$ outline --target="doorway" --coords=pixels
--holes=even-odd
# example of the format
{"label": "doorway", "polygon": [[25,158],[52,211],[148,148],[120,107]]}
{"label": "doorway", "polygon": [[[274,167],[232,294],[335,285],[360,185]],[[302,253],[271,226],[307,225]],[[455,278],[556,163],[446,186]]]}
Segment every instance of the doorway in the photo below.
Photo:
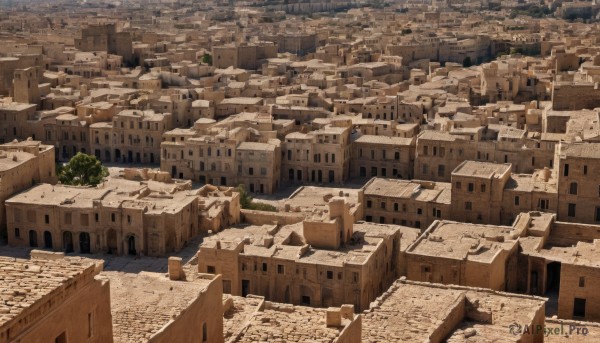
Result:
{"label": "doorway", "polygon": [[131,236],[129,236],[127,240],[128,250],[128,254],[131,255],[137,255],[135,240],[135,238],[132,234]]}
{"label": "doorway", "polygon": [[81,232],[79,235],[79,240],[80,252],[83,254],[88,254],[91,252],[90,241],[90,237],[89,233],[85,232]]}
{"label": "doorway", "polygon": [[248,280],[242,280],[242,296],[245,297],[249,294],[250,281]]}
{"label": "doorway", "polygon": [[63,248],[66,254],[67,253],[71,253],[75,250],[73,248],[73,244],[72,233],[69,231],[65,231],[63,234]]}
{"label": "doorway", "polygon": [[49,231],[45,231],[44,234],[44,247],[47,249],[51,249],[53,248],[52,235]]}

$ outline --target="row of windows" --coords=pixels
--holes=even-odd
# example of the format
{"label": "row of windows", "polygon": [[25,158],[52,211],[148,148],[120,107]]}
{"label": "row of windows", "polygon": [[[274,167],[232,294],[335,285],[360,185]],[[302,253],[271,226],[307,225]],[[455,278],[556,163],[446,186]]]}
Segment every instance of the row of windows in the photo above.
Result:
{"label": "row of windows", "polygon": [[[370,158],[373,160],[377,159],[376,158],[375,150],[370,150]],[[381,159],[387,159],[387,157],[386,150],[381,150]],[[396,152],[398,151],[394,152],[394,160],[400,160],[400,152]],[[363,148],[359,149],[359,157],[363,157]]]}
{"label": "row of windows", "polygon": [[[473,193],[475,188],[474,183],[468,183],[467,187],[467,191]],[[481,184],[480,187],[481,194],[486,192],[486,184]],[[455,185],[456,189],[462,189],[462,183],[460,182],[456,182]]]}
{"label": "row of windows", "polygon": [[[89,225],[89,214],[80,214],[80,225],[85,226]],[[64,213],[64,220],[65,224],[72,224],[72,213]],[[15,222],[20,222],[21,220],[20,211],[15,211],[14,218]],[[28,221],[32,223],[36,223],[35,215],[32,216],[28,211]],[[44,224],[50,224],[51,220],[50,221],[50,216],[46,214],[44,217]],[[95,212],[94,216],[95,222],[99,222],[100,218],[99,214]],[[116,214],[111,212],[111,221],[114,222],[116,221]],[[127,223],[131,223],[132,219],[130,215],[127,215]]]}
{"label": "row of windows", "polygon": [[[281,264],[277,264],[277,274],[285,275],[285,266]],[[216,267],[209,265],[207,265],[207,273],[214,274],[216,273]],[[352,278],[354,283],[358,282],[359,278],[359,272],[352,272]],[[334,279],[334,271],[326,271],[326,278],[332,280]],[[261,265],[261,272],[268,272],[268,264],[264,262]],[[247,271],[248,269],[246,263],[241,263],[241,271]],[[343,272],[337,272],[337,280],[342,280],[343,276]],[[258,271],[258,265],[254,263],[254,271]],[[298,266],[296,269],[296,274],[300,274],[300,269]],[[303,274],[306,278],[306,268],[303,268]]]}

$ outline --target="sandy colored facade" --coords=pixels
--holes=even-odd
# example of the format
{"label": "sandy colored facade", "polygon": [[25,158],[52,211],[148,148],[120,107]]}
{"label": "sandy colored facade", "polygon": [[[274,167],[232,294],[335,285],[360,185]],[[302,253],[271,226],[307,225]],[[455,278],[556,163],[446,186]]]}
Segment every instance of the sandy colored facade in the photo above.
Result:
{"label": "sandy colored facade", "polygon": [[487,288],[502,291],[516,291],[517,256],[519,244],[516,239],[510,237],[510,232],[521,228],[517,225],[511,227],[489,226],[443,221],[437,221],[429,227],[421,237],[407,249],[407,278],[411,280]]}
{"label": "sandy colored facade", "polygon": [[246,190],[252,192],[270,194],[278,190],[280,182],[281,150],[279,140],[263,138],[254,130],[242,127],[237,127],[233,129],[224,129],[214,134],[200,135],[193,133],[189,135],[177,137],[173,136],[171,141],[166,141],[161,144],[162,150],[161,169],[169,173],[175,178],[185,178],[204,183],[225,186],[233,186],[244,185]]}
{"label": "sandy colored facade", "polygon": [[450,212],[451,204],[451,194],[450,184],[415,180],[410,181],[393,179],[373,178],[363,186],[363,197],[360,202],[364,205],[365,221],[399,225],[413,227],[424,231],[436,220],[453,217]]}
{"label": "sandy colored facade", "polygon": [[[198,272],[223,274],[224,292],[236,295],[257,294],[274,301],[312,306],[338,306],[351,302],[357,310],[363,309],[398,276],[401,269],[401,227],[353,222],[354,209],[341,197],[335,197],[329,200],[329,214],[322,214],[298,223],[279,228],[275,225],[252,226],[241,230],[233,228],[224,231],[201,245],[198,255]],[[244,241],[239,241],[242,236],[249,237]]]}
{"label": "sandy colored facade", "polygon": [[57,183],[55,164],[55,156],[54,147],[42,144],[38,141],[28,140],[20,142],[15,141],[11,143],[0,145],[0,229],[4,237],[6,237],[6,226],[7,220],[5,206],[5,201],[12,196],[38,183]]}
{"label": "sandy colored facade", "polygon": [[350,123],[341,120],[318,130],[305,133],[296,132],[287,135],[282,146],[282,158],[281,177],[282,183],[316,183],[341,184],[346,180],[349,174],[350,158],[350,134],[351,130]]}
{"label": "sandy colored facade", "polygon": [[386,177],[406,179],[412,179],[414,167],[414,156],[415,138],[390,137],[370,135],[363,135],[352,143],[352,157],[350,163],[350,177],[355,178],[382,177]]}
{"label": "sandy colored facade", "polygon": [[[0,143],[6,143],[16,139],[24,139],[24,131],[28,120],[32,118],[35,114],[36,108],[36,104],[31,104],[11,102],[12,103],[0,103]],[[43,137],[35,137],[39,139]]]}
{"label": "sandy colored facade", "polygon": [[[33,250],[31,259],[27,260],[4,257],[0,260],[4,273],[3,289],[12,290],[12,300],[5,304],[0,326],[0,342],[6,342],[105,342],[109,343],[113,341],[111,320],[109,282],[98,275],[103,267],[102,261],[71,257],[65,257],[61,254],[56,254]],[[14,280],[19,280],[18,287]]]}
{"label": "sandy colored facade", "polygon": [[135,255],[160,256],[179,251],[189,240],[202,232],[217,231],[225,226],[237,224],[240,219],[239,195],[230,188],[220,188],[209,185],[192,191],[190,181],[174,181],[165,173],[146,170],[126,169],[121,177],[110,177],[95,188],[45,184],[35,186],[7,200],[7,229],[9,246],[40,247],[56,251],[86,253],[107,253],[119,255]]}
{"label": "sandy colored facade", "polygon": [[600,158],[600,144],[596,143],[583,143],[567,144],[563,143],[557,149],[558,197],[558,220],[571,222],[588,223],[600,223],[600,177],[598,176],[600,172],[600,167],[598,162]]}
{"label": "sandy colored facade", "polygon": [[[112,127],[107,126],[103,123],[99,123],[97,128],[92,125],[91,130],[92,153],[104,160],[107,157],[113,157],[109,161],[129,163],[157,164],[160,159],[160,146],[163,134],[172,128],[172,123],[171,114],[167,113],[155,113],[152,111],[143,111],[127,110],[119,113],[113,118]],[[106,133],[110,137],[109,141],[110,145],[106,146]],[[112,150],[112,154],[107,154],[107,148],[110,153]],[[108,128],[111,132],[106,132]]]}

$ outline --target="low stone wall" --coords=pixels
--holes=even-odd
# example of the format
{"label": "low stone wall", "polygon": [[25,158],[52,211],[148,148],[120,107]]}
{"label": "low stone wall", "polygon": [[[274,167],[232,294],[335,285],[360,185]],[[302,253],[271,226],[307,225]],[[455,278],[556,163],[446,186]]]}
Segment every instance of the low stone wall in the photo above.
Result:
{"label": "low stone wall", "polygon": [[281,225],[288,225],[297,223],[301,222],[304,218],[303,214],[298,213],[276,212],[272,212],[251,210],[241,209],[242,222],[248,223],[254,225],[258,225],[273,224],[276,222]]}

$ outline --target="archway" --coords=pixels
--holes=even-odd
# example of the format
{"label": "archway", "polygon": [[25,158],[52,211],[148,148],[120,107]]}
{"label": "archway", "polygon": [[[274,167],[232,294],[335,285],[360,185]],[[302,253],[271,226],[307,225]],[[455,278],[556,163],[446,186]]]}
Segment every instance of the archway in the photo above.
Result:
{"label": "archway", "polygon": [[44,247],[48,249],[52,249],[53,247],[52,236],[51,232],[47,231],[45,231],[44,234]]}
{"label": "archway", "polygon": [[91,252],[90,241],[90,237],[89,233],[85,232],[81,232],[79,235],[79,242],[80,252],[83,254],[88,254]]}
{"label": "archway", "polygon": [[70,253],[74,251],[73,245],[73,241],[72,234],[70,231],[65,231],[63,234],[63,248],[65,252],[66,253]]}
{"label": "archway", "polygon": [[136,248],[135,240],[135,236],[131,235],[132,236],[129,236],[127,240],[128,252],[129,255],[137,255]]}

